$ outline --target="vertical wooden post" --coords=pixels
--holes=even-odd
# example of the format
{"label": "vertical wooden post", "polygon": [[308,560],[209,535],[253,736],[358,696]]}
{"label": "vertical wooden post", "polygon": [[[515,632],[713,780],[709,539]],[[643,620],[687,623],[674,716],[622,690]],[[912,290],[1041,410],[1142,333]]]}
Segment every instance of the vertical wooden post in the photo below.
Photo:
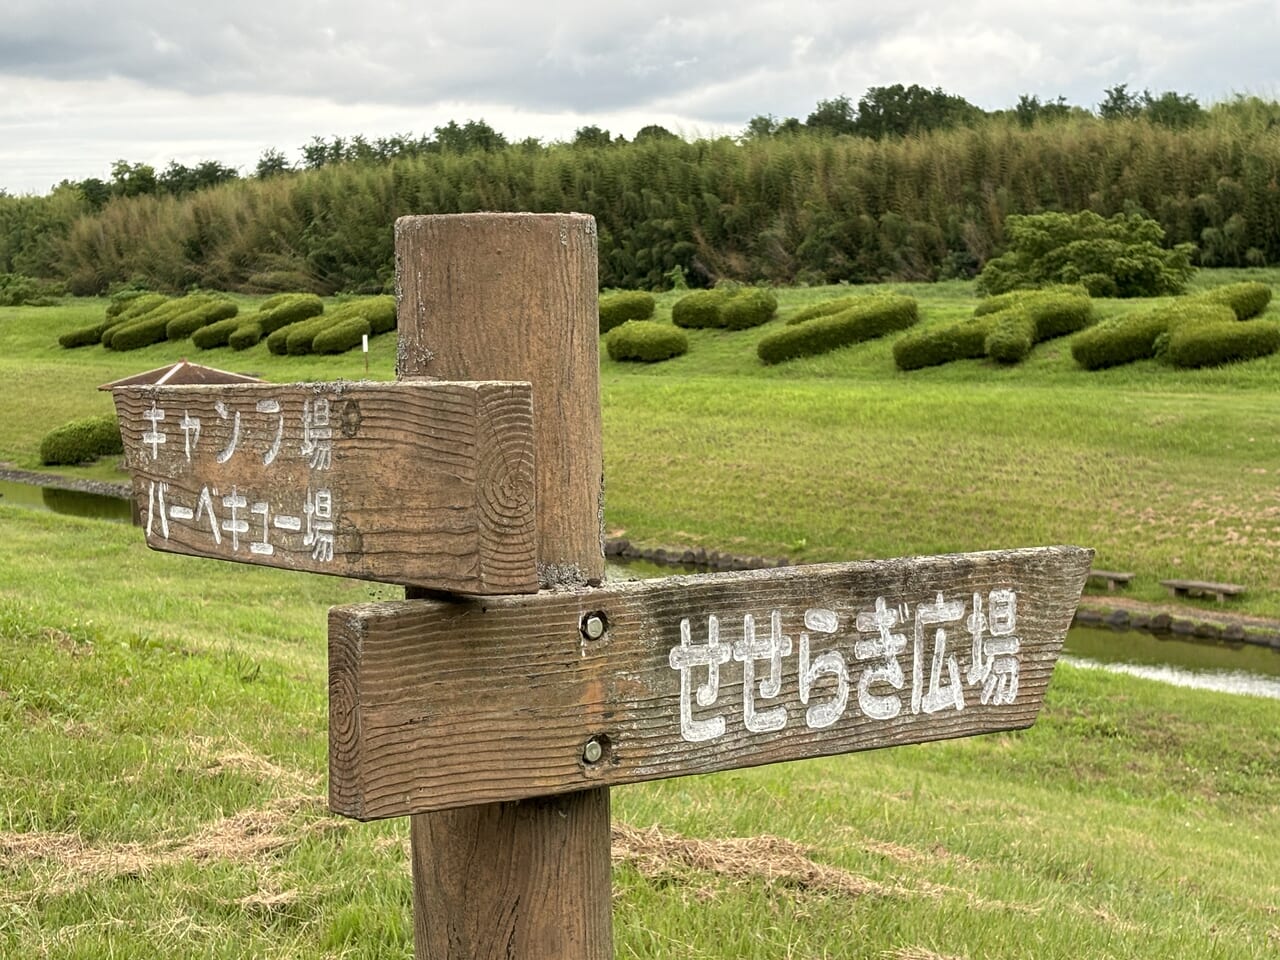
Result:
{"label": "vertical wooden post", "polygon": [[[603,467],[599,397],[596,234],[594,219],[586,215],[483,214],[400,218],[395,227],[399,335],[398,376],[466,380],[519,380],[532,382],[539,579],[543,587],[602,582],[604,571],[602,539]],[[571,794],[412,816],[416,958],[420,960],[510,960],[608,960],[612,955],[609,797],[607,787]]]}

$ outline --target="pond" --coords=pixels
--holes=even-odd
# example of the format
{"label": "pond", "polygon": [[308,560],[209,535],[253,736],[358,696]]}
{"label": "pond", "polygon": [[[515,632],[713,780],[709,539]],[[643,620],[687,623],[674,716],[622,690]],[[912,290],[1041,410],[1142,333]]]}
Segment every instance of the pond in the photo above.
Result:
{"label": "pond", "polygon": [[129,523],[131,519],[131,503],[127,500],[104,495],[4,480],[0,480],[0,503],[50,511],[66,515]]}

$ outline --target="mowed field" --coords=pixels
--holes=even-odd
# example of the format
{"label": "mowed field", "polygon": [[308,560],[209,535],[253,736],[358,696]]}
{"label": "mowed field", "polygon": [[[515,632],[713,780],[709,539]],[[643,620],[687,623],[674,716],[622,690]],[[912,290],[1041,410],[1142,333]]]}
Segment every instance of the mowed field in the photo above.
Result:
{"label": "mowed field", "polygon": [[[1027,732],[615,789],[615,929],[619,957],[892,957],[1264,957],[1280,947],[1280,704],[1059,667],[1042,720]],[[0,872],[0,956],[408,957],[411,953],[406,823],[348,824],[325,811],[325,610],[329,604],[396,597],[395,588],[149,553],[138,530],[11,508],[0,504]],[[698,547],[812,562],[1065,542],[1097,548],[1098,566],[1136,571],[1135,597],[1160,599],[1162,576],[1243,582],[1242,612],[1280,617],[1280,358],[1189,374],[1146,363],[1093,375],[1074,368],[1065,341],[1040,345],[1026,364],[1006,369],[975,361],[909,374],[895,372],[887,340],[766,369],[753,350],[769,326],[739,333],[692,332],[689,355],[651,368],[602,362],[608,531],[651,546]],[[129,354],[60,350],[55,336],[101,316],[102,300],[56,308],[0,310],[0,461],[36,469],[39,436],[69,419],[112,409],[97,384],[183,357],[280,381],[364,377],[361,356],[275,358],[262,345],[240,354],[168,343]],[[895,288],[919,297],[923,324],[964,316],[977,300],[967,283]],[[370,377],[393,377],[394,336],[373,340]],[[847,288],[780,292],[781,314]],[[122,479],[107,463],[63,471],[76,477]],[[1244,272],[1201,274],[1200,286],[1241,278]],[[1138,307],[1102,300],[1104,314]]]}

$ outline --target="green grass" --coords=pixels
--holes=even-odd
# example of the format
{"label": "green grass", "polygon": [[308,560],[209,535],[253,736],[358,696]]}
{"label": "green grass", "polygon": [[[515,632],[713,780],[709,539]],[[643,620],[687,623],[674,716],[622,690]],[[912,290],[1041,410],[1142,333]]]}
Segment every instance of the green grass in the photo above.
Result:
{"label": "green grass", "polygon": [[[929,957],[1264,957],[1280,943],[1280,833],[1280,703],[1190,690],[1059,666],[1041,720],[1031,731],[616,789],[615,821],[667,832],[616,863],[614,913],[618,957]],[[67,958],[138,956],[405,957],[412,955],[406,823],[353,824],[328,816],[324,804],[326,713],[324,615],[328,604],[397,597],[395,588],[148,552],[138,530],[0,504],[0,955]],[[1056,542],[1097,546],[1099,566],[1139,570],[1135,596],[1158,597],[1157,577],[1178,573],[1247,583],[1244,611],[1280,612],[1277,358],[1223,370],[1180,373],[1150,363],[1093,376],[1074,369],[1064,342],[1038,346],[1028,363],[1006,370],[975,361],[904,376],[893,369],[887,340],[769,369],[755,361],[754,340],[827,291],[782,291],[779,321],[742,333],[692,331],[689,356],[643,369],[602,361],[609,527],[637,541],[820,560]],[[0,415],[0,458],[33,469],[39,436],[63,421],[112,409],[95,385],[184,356],[279,381],[364,376],[360,356],[272,358],[262,345],[240,354],[167,344],[128,354],[60,350],[56,334],[95,319],[104,305],[97,301],[50,309],[0,310],[0,373],[9,390]],[[926,324],[966,314],[975,301],[967,283],[915,288]],[[371,377],[392,377],[394,340],[372,341]],[[118,479],[110,463],[60,473]]]}

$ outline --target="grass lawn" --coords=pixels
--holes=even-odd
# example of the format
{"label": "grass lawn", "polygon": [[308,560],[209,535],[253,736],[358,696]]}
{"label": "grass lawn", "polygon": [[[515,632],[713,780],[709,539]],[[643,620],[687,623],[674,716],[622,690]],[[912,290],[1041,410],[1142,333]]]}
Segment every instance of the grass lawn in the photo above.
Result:
{"label": "grass lawn", "polygon": [[[888,958],[1265,957],[1280,949],[1280,702],[1177,689],[1138,679],[1059,666],[1040,723],[1024,732],[615,789],[615,947],[620,958]],[[325,809],[326,692],[323,618],[328,604],[396,597],[395,588],[151,553],[138,530],[0,506],[0,956],[410,957],[407,823],[353,824]],[[1099,567],[1136,570],[1135,597],[1160,598],[1159,578],[1179,575],[1247,584],[1240,610],[1280,617],[1280,403],[1280,358],[1191,374],[1147,363],[1093,375],[1075,369],[1065,342],[1041,345],[1026,364],[1006,370],[975,361],[906,375],[893,370],[888,341],[764,369],[753,351],[767,327],[735,334],[694,331],[689,356],[651,367],[602,362],[609,529],[642,543],[826,560],[1065,542],[1096,547]],[[361,357],[285,358],[167,344],[128,354],[60,350],[55,336],[100,316],[102,301],[45,309],[0,309],[0,460],[36,470],[39,436],[70,418],[112,410],[95,385],[183,357],[280,381],[363,377]],[[920,297],[924,324],[962,315],[976,302],[968,284],[902,288]],[[373,340],[369,376],[393,377],[393,337]],[[836,291],[783,291],[783,313]],[[62,472],[120,480],[110,463]],[[1104,313],[1135,307],[1104,301]]]}

